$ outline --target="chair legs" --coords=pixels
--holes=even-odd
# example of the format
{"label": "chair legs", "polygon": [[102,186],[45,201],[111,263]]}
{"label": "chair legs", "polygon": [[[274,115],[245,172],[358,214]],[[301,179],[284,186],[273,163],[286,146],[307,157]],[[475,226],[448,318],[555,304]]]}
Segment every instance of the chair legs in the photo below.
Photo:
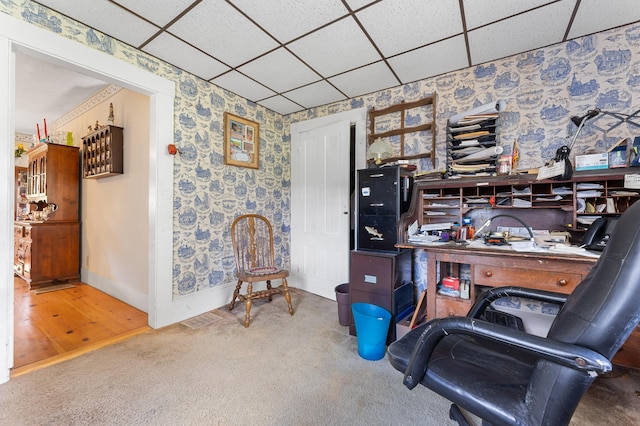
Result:
{"label": "chair legs", "polygon": [[237,284],[234,291],[232,300],[228,308],[229,311],[233,310],[235,306],[235,302],[239,295],[242,283],[242,280],[238,280]]}
{"label": "chair legs", "polygon": [[282,291],[286,301],[287,301],[288,306],[288,310],[291,316],[295,313],[294,312],[291,302],[291,297],[288,288],[288,284],[286,278],[282,278]]}
{"label": "chair legs", "polygon": [[241,287],[243,282],[242,280],[238,280],[236,287],[234,291],[232,300],[228,307],[229,312],[234,309],[236,300],[244,301],[245,307],[245,314],[244,325],[246,329],[250,324],[250,313],[254,298],[258,298],[267,297],[269,301],[272,301],[272,295],[276,293],[281,293],[284,297],[287,303],[290,315],[294,315],[294,310],[292,306],[290,293],[288,288],[288,284],[286,278],[282,278],[282,287],[274,289],[270,280],[266,281],[267,285],[267,290],[259,292],[253,293],[252,282],[247,282],[247,293],[244,295],[240,294]]}
{"label": "chair legs", "polygon": [[245,315],[244,324],[245,328],[249,327],[250,321],[250,312],[252,305],[252,283],[248,281],[247,286],[247,295],[245,301]]}

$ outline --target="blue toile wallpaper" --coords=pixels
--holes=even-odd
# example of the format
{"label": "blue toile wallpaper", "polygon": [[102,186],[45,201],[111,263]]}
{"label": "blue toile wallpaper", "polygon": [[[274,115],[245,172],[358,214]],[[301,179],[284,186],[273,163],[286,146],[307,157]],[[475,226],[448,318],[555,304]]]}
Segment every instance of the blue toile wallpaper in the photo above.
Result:
{"label": "blue toile wallpaper", "polygon": [[[0,11],[111,55],[176,83],[174,140],[182,154],[174,159],[173,298],[234,281],[234,264],[229,233],[230,222],[238,215],[247,212],[262,213],[271,220],[277,235],[276,247],[278,262],[289,267],[290,211],[290,124],[296,122],[357,108],[383,108],[399,102],[416,100],[437,92],[437,169],[444,169],[445,129],[448,117],[476,106],[502,99],[508,104],[502,116],[501,142],[509,153],[514,140],[518,141],[520,152],[519,169],[538,167],[553,157],[555,151],[576,129],[569,118],[597,107],[607,111],[631,114],[640,108],[640,24],[624,27],[387,90],[289,115],[284,117],[197,78],[192,75],[30,1],[0,0]],[[223,165],[223,115],[225,111],[260,123],[260,170]],[[620,122],[607,114],[588,121],[573,151],[579,154],[591,148],[604,150],[620,138],[640,134],[640,128],[630,124],[615,125]],[[413,125],[428,120],[428,111],[417,111],[406,119]],[[425,138],[417,138],[409,143],[410,153],[426,150]],[[429,170],[431,166],[428,161],[420,160],[419,170]]]}
{"label": "blue toile wallpaper", "polygon": [[[286,116],[290,123],[359,107],[384,108],[402,101],[413,101],[437,93],[437,170],[445,168],[445,141],[447,120],[455,114],[502,99],[506,101],[506,110],[501,115],[501,127],[500,142],[509,154],[516,139],[520,150],[520,158],[517,169],[529,169],[541,166],[553,157],[557,148],[569,142],[577,128],[569,119],[573,116],[581,116],[595,107],[610,112],[633,116],[628,120],[636,124],[624,123],[608,114],[602,114],[587,122],[580,134],[572,153],[581,155],[589,149],[606,150],[621,138],[640,135],[640,112],[640,25],[631,25],[503,59],[342,102]],[[431,120],[430,111],[416,111],[413,115],[409,114],[405,125],[417,125]],[[411,141],[408,154],[429,150],[428,136],[419,141]],[[429,161],[423,160],[417,165],[420,170],[432,169]],[[380,130],[385,130],[389,124],[384,122]]]}

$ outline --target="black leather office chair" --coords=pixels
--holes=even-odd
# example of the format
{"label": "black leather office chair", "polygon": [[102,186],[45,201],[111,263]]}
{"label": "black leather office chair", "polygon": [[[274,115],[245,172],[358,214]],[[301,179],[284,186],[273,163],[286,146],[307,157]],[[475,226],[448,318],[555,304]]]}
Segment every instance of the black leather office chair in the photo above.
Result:
{"label": "black leather office chair", "polygon": [[[488,292],[474,304],[467,317],[452,317],[432,320],[412,330],[402,338],[388,346],[388,357],[392,365],[404,374],[404,384],[411,389],[421,384],[452,401],[451,418],[464,425],[459,407],[483,419],[483,424],[554,425],[568,424],[581,398],[598,375],[612,370],[611,359],[640,321],[640,202],[633,205],[622,215],[601,257],[578,287],[568,296],[554,293],[514,287],[496,288]],[[563,304],[545,339],[483,320],[483,311],[493,300],[511,295],[531,298]]]}

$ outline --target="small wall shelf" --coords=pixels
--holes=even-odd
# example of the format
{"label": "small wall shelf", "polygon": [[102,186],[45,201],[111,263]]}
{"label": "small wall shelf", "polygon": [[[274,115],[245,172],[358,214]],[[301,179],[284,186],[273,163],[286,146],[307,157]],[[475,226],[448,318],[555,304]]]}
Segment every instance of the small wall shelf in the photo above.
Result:
{"label": "small wall shelf", "polygon": [[[409,160],[425,158],[431,158],[432,167],[435,167],[436,135],[436,92],[431,95],[417,101],[409,102],[403,102],[383,109],[377,110],[373,107],[369,112],[369,123],[370,129],[368,137],[368,145],[371,145],[378,138],[387,138],[399,136],[400,140],[400,155],[395,157],[385,159],[382,163],[387,163],[402,160]],[[431,136],[430,150],[422,153],[409,154],[406,152],[405,139],[405,135],[421,132],[430,132]],[[406,127],[407,119],[407,111],[413,109],[429,106],[431,104],[431,121],[427,122],[423,122],[414,126]],[[396,113],[400,114],[398,119],[393,121],[399,123],[398,127],[377,133],[376,118]]]}
{"label": "small wall shelf", "polygon": [[82,138],[82,158],[83,178],[88,179],[102,178],[119,174],[123,174],[123,128],[109,125],[107,125]]}

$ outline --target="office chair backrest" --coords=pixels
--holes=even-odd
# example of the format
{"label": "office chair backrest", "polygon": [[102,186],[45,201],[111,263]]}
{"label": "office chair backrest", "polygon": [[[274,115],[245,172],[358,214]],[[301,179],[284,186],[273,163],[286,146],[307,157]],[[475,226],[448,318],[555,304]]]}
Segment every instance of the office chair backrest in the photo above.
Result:
{"label": "office chair backrest", "polygon": [[549,338],[589,348],[611,359],[637,325],[640,319],[640,202],[636,202],[624,212],[612,234],[600,258],[590,272],[569,297],[555,319],[548,333]]}

